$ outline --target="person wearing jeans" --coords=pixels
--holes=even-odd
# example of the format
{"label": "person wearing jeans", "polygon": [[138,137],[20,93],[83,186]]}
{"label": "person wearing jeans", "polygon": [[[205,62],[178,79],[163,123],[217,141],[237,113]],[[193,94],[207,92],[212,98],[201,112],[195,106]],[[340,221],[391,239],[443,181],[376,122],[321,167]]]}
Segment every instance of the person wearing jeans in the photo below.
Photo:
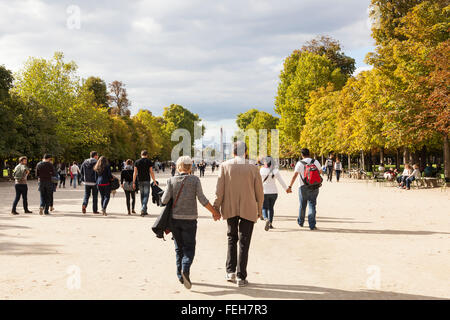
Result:
{"label": "person wearing jeans", "polygon": [[17,206],[21,197],[22,197],[23,203],[24,213],[32,213],[28,208],[27,192],[28,192],[27,180],[28,174],[29,176],[30,171],[27,166],[27,157],[23,156],[19,158],[19,164],[15,167],[14,171],[15,187],[15,193],[16,193],[12,208],[11,214],[17,215]]}
{"label": "person wearing jeans", "polygon": [[317,199],[319,192],[318,186],[316,189],[311,189],[311,186],[305,185],[304,179],[305,164],[314,164],[321,174],[322,168],[320,162],[317,160],[310,158],[310,154],[309,149],[305,148],[301,150],[302,160],[297,163],[295,167],[295,172],[290,184],[288,188],[288,193],[292,192],[292,186],[296,180],[297,176],[300,176],[299,199],[299,215],[297,221],[300,227],[303,227],[304,225],[307,204],[309,206],[308,221],[310,230],[316,230],[316,207]]}
{"label": "person wearing jeans", "polygon": [[197,200],[212,213],[215,221],[220,219],[220,215],[211,205],[208,200],[204,195],[200,180],[197,176],[190,175],[192,167],[192,159],[188,156],[182,156],[177,161],[177,166],[179,174],[167,180],[167,188],[161,199],[162,204],[168,205],[172,205],[172,218],[171,229],[174,239],[176,258],[177,276],[180,282],[189,290],[192,285],[190,278],[190,271],[195,255],[198,211],[197,208]]}
{"label": "person wearing jeans", "polygon": [[416,164],[414,164],[412,173],[404,179],[404,184],[405,184],[404,188],[408,190],[410,190],[411,183],[415,180],[420,178],[421,176],[420,169],[419,171],[419,166]]}
{"label": "person wearing jeans", "polygon": [[104,156],[101,156],[94,167],[95,175],[96,173],[96,178],[97,186],[101,196],[102,215],[107,216],[106,210],[110,199],[111,189],[111,182],[113,179],[110,166],[107,160]]}
{"label": "person wearing jeans", "polygon": [[342,164],[339,158],[337,158],[335,163],[334,166],[335,171],[336,175],[336,179],[338,183],[339,182],[341,173],[343,168],[342,169]]}
{"label": "person wearing jeans", "polygon": [[70,170],[73,176],[73,188],[76,188],[78,180],[78,177],[80,173],[80,170],[76,162],[73,162],[72,167],[71,165]]}
{"label": "person wearing jeans", "polygon": [[95,174],[94,167],[98,160],[98,153],[95,151],[90,151],[90,158],[84,161],[81,166],[81,177],[83,182],[85,186],[85,190],[84,195],[82,206],[82,213],[85,215],[91,193],[92,195],[92,204],[94,214],[98,214],[98,189],[96,183],[96,178]]}
{"label": "person wearing jeans", "polygon": [[287,187],[279,171],[276,167],[275,161],[272,157],[268,156],[263,159],[264,166],[260,169],[260,174],[263,181],[264,195],[264,199],[262,211],[264,220],[266,221],[265,226],[265,231],[269,231],[269,229],[273,229],[274,207],[276,201],[278,196],[278,192],[275,180],[276,178],[283,188],[283,189],[287,191]]}
{"label": "person wearing jeans", "polygon": [[150,195],[150,185],[151,178],[158,186],[153,170],[153,163],[148,157],[148,151],[144,149],[141,153],[141,159],[137,160],[134,165],[133,184],[133,189],[136,190],[136,183],[140,184],[139,185],[139,189],[141,193],[141,217],[148,215],[147,210],[148,210],[147,206]]}
{"label": "person wearing jeans", "polygon": [[303,185],[299,189],[299,204],[300,202],[299,211],[299,216],[297,220],[298,224],[303,227],[305,219],[306,211],[306,207],[309,206],[308,219],[308,223],[311,230],[314,230],[316,225],[316,207],[317,197],[319,193],[319,188],[313,190],[309,189],[308,186]]}

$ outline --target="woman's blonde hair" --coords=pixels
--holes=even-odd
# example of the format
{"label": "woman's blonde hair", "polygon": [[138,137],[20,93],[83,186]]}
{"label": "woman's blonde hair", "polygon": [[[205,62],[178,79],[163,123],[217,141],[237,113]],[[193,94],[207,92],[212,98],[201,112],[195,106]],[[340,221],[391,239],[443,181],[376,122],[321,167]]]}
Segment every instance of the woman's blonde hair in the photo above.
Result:
{"label": "woman's blonde hair", "polygon": [[179,172],[183,171],[188,172],[190,172],[192,167],[192,159],[188,156],[183,156],[179,158],[178,159],[176,163],[176,167]]}

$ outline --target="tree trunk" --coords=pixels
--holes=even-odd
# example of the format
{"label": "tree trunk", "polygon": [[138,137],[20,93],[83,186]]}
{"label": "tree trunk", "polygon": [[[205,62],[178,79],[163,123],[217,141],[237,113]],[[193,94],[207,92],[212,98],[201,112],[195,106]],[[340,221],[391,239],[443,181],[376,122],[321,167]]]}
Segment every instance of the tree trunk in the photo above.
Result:
{"label": "tree trunk", "polygon": [[450,145],[449,138],[448,136],[444,136],[443,140],[444,140],[443,146],[444,160],[444,171],[445,181],[448,182],[450,178]]}
{"label": "tree trunk", "polygon": [[400,151],[398,147],[396,150],[396,167],[398,171],[400,168]]}
{"label": "tree trunk", "polygon": [[384,148],[382,148],[384,147],[380,148],[380,164],[383,163],[384,165]]}
{"label": "tree trunk", "polygon": [[405,146],[403,153],[403,164],[406,165],[409,161],[409,151]]}
{"label": "tree trunk", "polygon": [[422,150],[421,150],[419,166],[421,167],[419,168],[424,168],[426,166],[427,162],[427,150],[426,146],[423,146]]}
{"label": "tree trunk", "polygon": [[365,169],[365,161],[364,157],[365,159],[364,151],[361,151],[361,166],[364,171]]}
{"label": "tree trunk", "polygon": [[348,154],[348,169],[350,172],[351,168],[351,156],[352,155]]}

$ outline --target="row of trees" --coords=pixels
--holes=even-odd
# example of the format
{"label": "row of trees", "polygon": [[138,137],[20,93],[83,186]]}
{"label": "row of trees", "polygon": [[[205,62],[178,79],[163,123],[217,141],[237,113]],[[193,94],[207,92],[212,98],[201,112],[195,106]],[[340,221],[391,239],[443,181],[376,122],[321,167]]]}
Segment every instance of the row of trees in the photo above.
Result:
{"label": "row of trees", "polygon": [[[352,155],[377,155],[380,162],[387,155],[397,156],[403,152],[404,161],[426,161],[428,153],[444,153],[445,176],[450,178],[450,152],[449,145],[450,123],[449,92],[450,84],[449,63],[450,53],[449,46],[450,8],[448,1],[440,0],[428,1],[372,0],[371,11],[373,22],[372,35],[376,43],[376,50],[365,58],[373,67],[370,71],[364,71],[353,77],[355,61],[343,53],[338,41],[325,36],[313,40],[286,58],[282,72],[275,102],[275,112],[280,115],[276,127],[280,130],[281,156],[287,158],[299,157],[301,147],[308,147],[317,155],[326,155],[331,152]],[[239,126],[243,118],[240,114],[237,121]],[[249,115],[253,115],[258,110],[250,110]]]}
{"label": "row of trees", "polygon": [[152,157],[168,161],[173,144],[170,138],[174,128],[187,128],[193,134],[194,122],[200,120],[198,115],[193,113],[179,105],[174,104],[165,108],[162,117],[155,116],[148,110],[141,109],[135,116],[130,116],[130,103],[125,86],[121,81],[113,81],[107,86],[104,80],[97,77],[82,79],[77,75],[77,65],[73,62],[65,62],[63,53],[56,53],[52,59],[29,58],[23,69],[14,75],[4,67],[0,66],[0,129],[2,133],[0,140],[0,158],[2,165],[6,159],[12,159],[24,154],[38,160],[46,151],[64,161],[77,160],[86,157],[90,150],[96,150],[112,160],[122,160],[128,158],[137,158],[142,149],[147,149]]}

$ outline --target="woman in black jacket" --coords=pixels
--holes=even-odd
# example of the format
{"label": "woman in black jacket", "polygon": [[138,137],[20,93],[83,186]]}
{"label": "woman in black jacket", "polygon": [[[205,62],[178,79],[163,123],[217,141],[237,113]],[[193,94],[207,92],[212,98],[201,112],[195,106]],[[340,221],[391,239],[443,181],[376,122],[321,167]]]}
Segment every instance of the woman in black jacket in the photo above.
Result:
{"label": "woman in black jacket", "polygon": [[[133,172],[134,174],[133,161],[129,159],[125,161],[125,166],[121,173],[121,186],[124,190],[126,197],[126,201],[128,213],[128,215],[131,215],[131,213],[135,214],[135,190],[133,190]],[[130,197],[132,201],[131,206],[131,211],[130,208]]]}

